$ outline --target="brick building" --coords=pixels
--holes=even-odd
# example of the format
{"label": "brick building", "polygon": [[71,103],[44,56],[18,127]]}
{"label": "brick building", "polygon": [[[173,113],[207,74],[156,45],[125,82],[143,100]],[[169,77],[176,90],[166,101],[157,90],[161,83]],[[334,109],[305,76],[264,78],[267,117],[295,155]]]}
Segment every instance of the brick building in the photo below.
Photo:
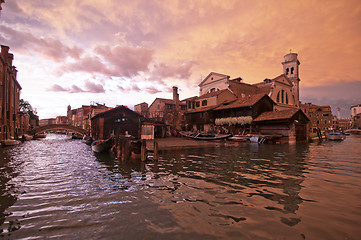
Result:
{"label": "brick building", "polygon": [[12,65],[12,63],[14,56],[9,51],[9,47],[7,46],[1,45],[0,64],[0,140],[15,138],[22,134],[21,129],[22,129],[21,125],[22,121],[20,120],[19,109],[20,93],[21,87],[17,80],[17,72],[16,67]]}
{"label": "brick building", "polygon": [[304,104],[300,104],[301,109],[310,120],[309,129],[310,132],[316,132],[318,127],[321,131],[328,131],[332,129],[333,129],[333,121],[331,109],[331,106],[320,106],[310,103],[306,103]]}

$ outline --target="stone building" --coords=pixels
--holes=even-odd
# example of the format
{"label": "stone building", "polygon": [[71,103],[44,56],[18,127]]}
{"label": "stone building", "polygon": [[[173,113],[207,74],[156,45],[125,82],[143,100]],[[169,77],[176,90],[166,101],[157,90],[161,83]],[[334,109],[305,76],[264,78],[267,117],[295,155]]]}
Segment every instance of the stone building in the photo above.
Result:
{"label": "stone building", "polygon": [[1,45],[0,64],[0,140],[16,138],[21,134],[20,132],[21,126],[20,115],[18,114],[19,110],[20,93],[21,87],[17,80],[17,72],[16,67],[12,65],[12,63],[14,56],[9,51],[9,47],[7,46]]}
{"label": "stone building", "polygon": [[283,110],[291,108],[295,109],[299,108],[299,67],[300,63],[296,53],[290,53],[284,56],[284,61],[282,62],[283,68],[283,74],[280,75],[272,79],[266,79],[261,82],[253,84],[245,83],[242,78],[239,77],[234,79],[230,79],[230,76],[218,73],[211,72],[199,85],[200,91],[200,96],[205,94],[222,90],[228,89],[238,97],[248,96],[256,94],[267,94],[276,104],[274,108],[276,110]]}
{"label": "stone building", "polygon": [[156,98],[153,102],[149,107],[149,119],[156,122],[161,122],[167,125],[173,129],[180,130],[184,128],[185,122],[185,118],[184,114],[186,110],[186,105],[184,101],[179,101],[178,87],[173,87],[173,99]]}
{"label": "stone building", "polygon": [[136,105],[134,105],[134,111],[141,115],[145,118],[149,118],[149,108],[147,103],[144,102]]}
{"label": "stone building", "polygon": [[333,125],[332,117],[331,106],[321,106],[315,105],[311,103],[306,103],[304,104],[300,104],[300,107],[305,114],[310,120],[309,129],[310,132],[316,132],[318,128],[322,131],[327,131],[332,130],[332,123]]}

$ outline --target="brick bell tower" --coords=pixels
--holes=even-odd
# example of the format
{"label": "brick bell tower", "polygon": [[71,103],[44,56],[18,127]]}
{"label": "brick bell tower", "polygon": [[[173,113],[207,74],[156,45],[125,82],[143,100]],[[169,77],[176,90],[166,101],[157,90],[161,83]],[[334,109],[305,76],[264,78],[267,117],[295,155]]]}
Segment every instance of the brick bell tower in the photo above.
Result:
{"label": "brick bell tower", "polygon": [[299,67],[300,63],[297,57],[298,55],[297,53],[293,53],[289,52],[291,53],[285,55],[284,58],[284,62],[282,62],[283,68],[283,73],[290,79],[293,84],[293,86],[292,91],[295,97],[295,101],[297,106],[299,107],[299,84],[300,80],[299,75]]}

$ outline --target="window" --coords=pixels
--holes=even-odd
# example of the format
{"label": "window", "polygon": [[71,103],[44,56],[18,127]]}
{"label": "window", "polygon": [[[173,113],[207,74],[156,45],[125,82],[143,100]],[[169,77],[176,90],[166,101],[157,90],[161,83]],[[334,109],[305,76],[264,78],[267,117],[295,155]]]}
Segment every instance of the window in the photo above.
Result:
{"label": "window", "polygon": [[275,101],[280,102],[280,92],[278,92],[277,96],[277,100]]}
{"label": "window", "polygon": [[294,72],[294,68],[292,66],[291,68],[291,74],[295,73]]}
{"label": "window", "polygon": [[215,92],[216,90],[217,89],[213,88],[209,91],[211,92]]}
{"label": "window", "polygon": [[196,107],[200,107],[200,102],[198,100],[196,103]]}
{"label": "window", "polygon": [[286,71],[286,75],[290,74],[289,73],[289,68],[287,68]]}
{"label": "window", "polygon": [[189,109],[192,108],[192,102],[190,100],[188,103],[188,107]]}
{"label": "window", "polygon": [[288,104],[288,94],[286,92],[286,104]]}
{"label": "window", "polygon": [[327,120],[324,120],[324,123],[327,124]]}
{"label": "window", "polygon": [[281,100],[282,98],[281,102],[284,103],[284,90],[281,90]]}
{"label": "window", "polygon": [[202,102],[202,106],[207,106],[207,100],[203,100]]}
{"label": "window", "polygon": [[329,116],[329,114],[323,114],[323,116]]}

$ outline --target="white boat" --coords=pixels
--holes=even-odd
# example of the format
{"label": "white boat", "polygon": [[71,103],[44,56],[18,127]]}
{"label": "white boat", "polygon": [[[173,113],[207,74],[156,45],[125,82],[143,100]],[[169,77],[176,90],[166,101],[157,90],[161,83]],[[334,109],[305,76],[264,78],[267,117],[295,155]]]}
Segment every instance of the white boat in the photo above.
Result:
{"label": "white boat", "polygon": [[267,140],[262,136],[253,135],[255,136],[251,136],[249,139],[250,142],[259,143],[263,143]]}
{"label": "white boat", "polygon": [[328,140],[335,141],[341,141],[345,139],[346,137],[346,135],[342,132],[330,132],[332,133],[328,133],[326,137]]}
{"label": "white boat", "polygon": [[6,140],[2,140],[1,143],[2,146],[12,146],[16,145],[20,143],[20,141],[12,139],[8,139]]}
{"label": "white boat", "polygon": [[113,138],[110,138],[106,140],[95,140],[92,144],[91,146],[93,151],[97,153],[106,152],[110,150],[113,144]]}

